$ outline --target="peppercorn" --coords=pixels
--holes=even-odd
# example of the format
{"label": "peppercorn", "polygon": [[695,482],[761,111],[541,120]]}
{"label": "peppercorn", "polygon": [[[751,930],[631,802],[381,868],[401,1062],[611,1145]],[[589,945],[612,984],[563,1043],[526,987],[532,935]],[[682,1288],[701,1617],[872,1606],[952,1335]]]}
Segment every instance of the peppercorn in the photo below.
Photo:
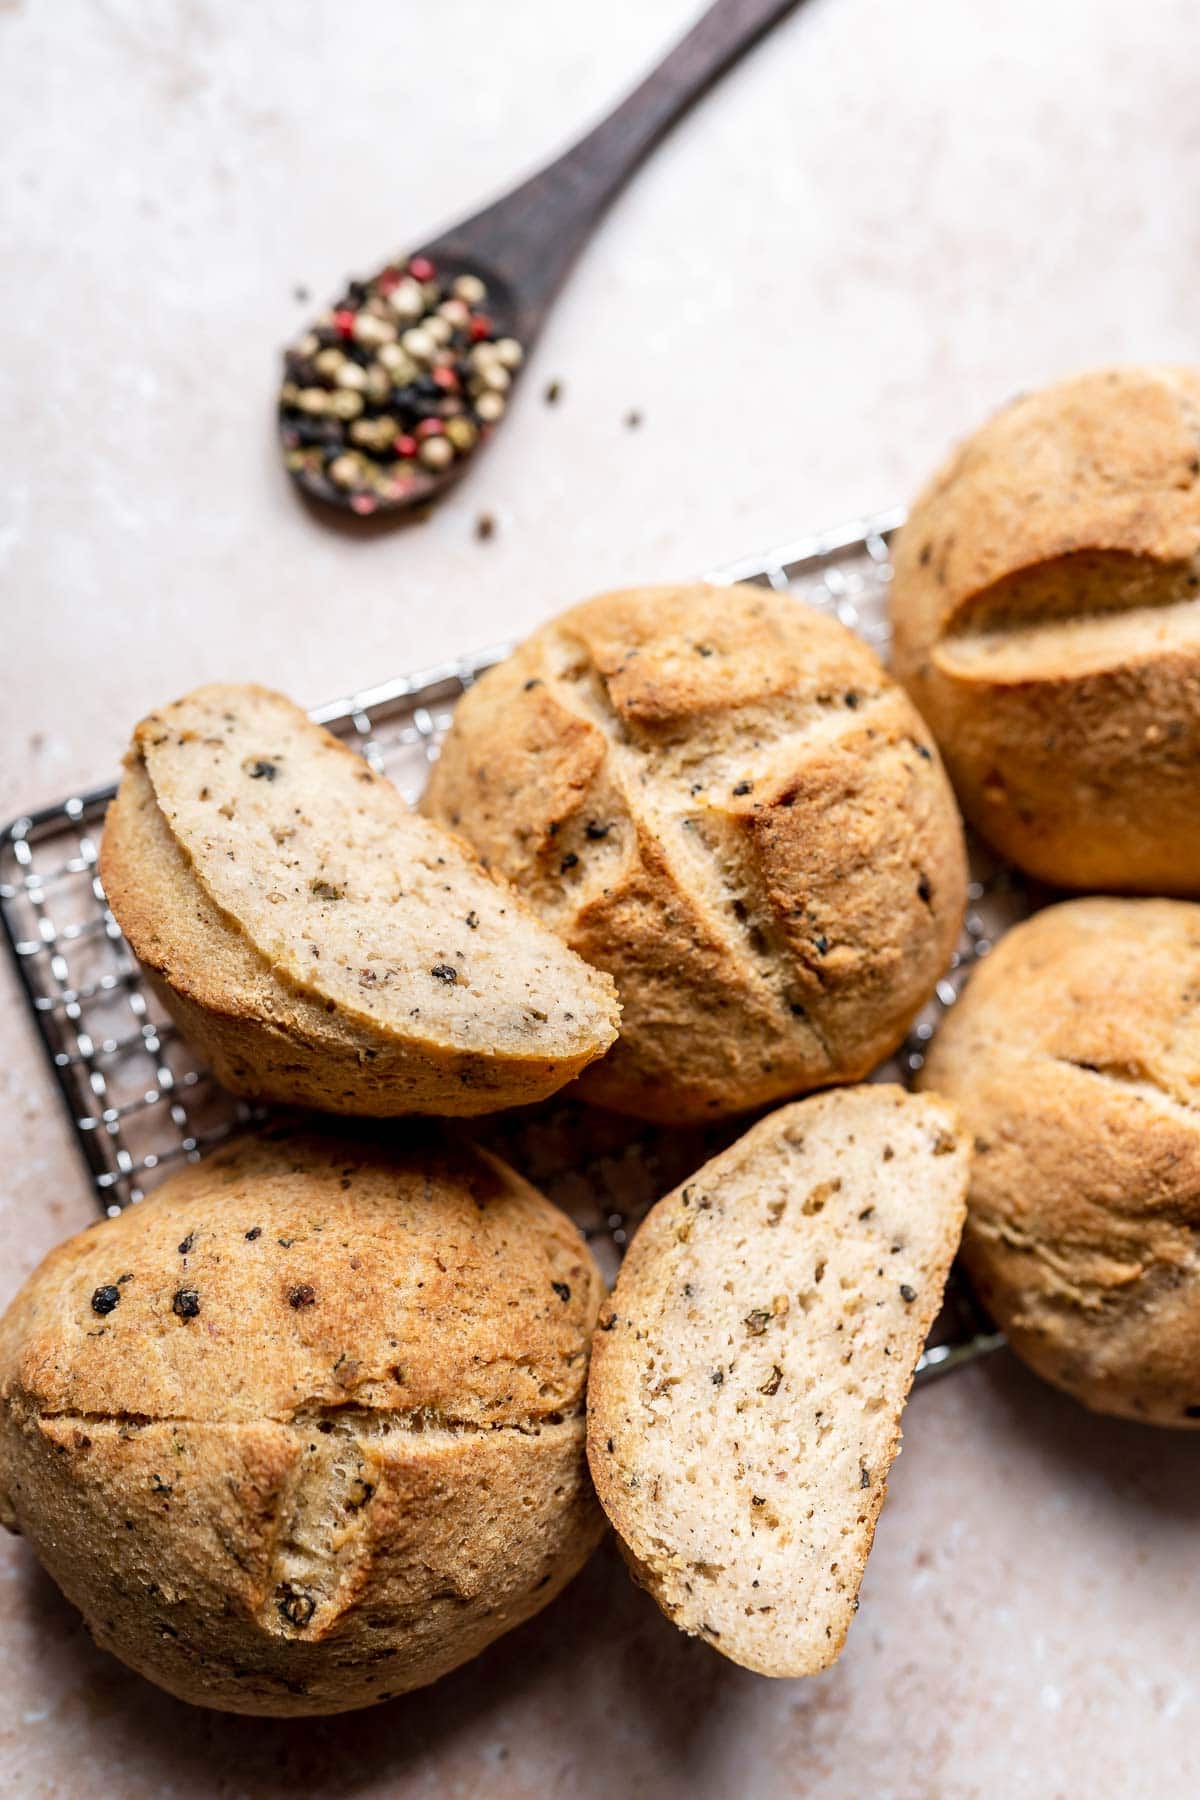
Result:
{"label": "peppercorn", "polygon": [[427,468],[434,471],[443,471],[455,460],[453,446],[443,434],[435,438],[429,438],[420,445],[419,460]]}
{"label": "peppercorn", "polygon": [[508,389],[524,358],[521,344],[513,336],[500,336],[485,307],[487,284],[468,270],[451,282],[439,277],[430,257],[398,259],[369,282],[349,282],[341,299],[286,355],[286,378],[281,388],[281,436],[287,468],[303,480],[320,475],[359,513],[373,511],[380,501],[405,499],[470,454],[504,413]]}
{"label": "peppercorn", "polygon": [[121,1297],[118,1287],[111,1285],[97,1286],[92,1294],[90,1303],[93,1311],[101,1316],[105,1316],[112,1312],[119,1302]]}
{"label": "peppercorn", "polygon": [[200,1309],[200,1300],[196,1289],[180,1288],[175,1292],[172,1302],[172,1312],[181,1319],[188,1320],[199,1315]]}

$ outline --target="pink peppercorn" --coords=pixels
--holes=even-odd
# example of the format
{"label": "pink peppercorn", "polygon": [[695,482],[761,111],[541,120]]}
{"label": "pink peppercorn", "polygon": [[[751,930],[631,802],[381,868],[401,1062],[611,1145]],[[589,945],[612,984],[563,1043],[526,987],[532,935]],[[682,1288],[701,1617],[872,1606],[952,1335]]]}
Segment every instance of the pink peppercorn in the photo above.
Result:
{"label": "pink peppercorn", "polygon": [[340,309],[333,314],[334,325],[343,339],[349,339],[353,334],[356,316],[355,311],[348,309]]}
{"label": "pink peppercorn", "polygon": [[409,263],[409,272],[414,279],[421,282],[428,282],[433,280],[436,272],[434,264],[428,258],[421,256],[414,256]]}
{"label": "pink peppercorn", "polygon": [[426,418],[415,427],[415,434],[418,439],[423,439],[443,435],[444,428],[442,422],[435,418]]}

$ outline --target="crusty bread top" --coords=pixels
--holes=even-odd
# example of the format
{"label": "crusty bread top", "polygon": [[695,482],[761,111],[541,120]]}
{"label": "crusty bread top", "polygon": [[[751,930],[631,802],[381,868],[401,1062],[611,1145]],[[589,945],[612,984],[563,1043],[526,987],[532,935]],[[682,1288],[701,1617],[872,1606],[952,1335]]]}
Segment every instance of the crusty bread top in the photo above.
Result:
{"label": "crusty bread top", "polygon": [[588,1449],[597,1492],[641,1579],[671,1618],[736,1661],[768,1675],[804,1675],[829,1665],[842,1648],[899,1436],[899,1415],[958,1240],[965,1202],[970,1143],[948,1103],[869,1085],[818,1096],[771,1114],[651,1211],[631,1247],[595,1338],[588,1398]]}
{"label": "crusty bread top", "polygon": [[893,602],[897,668],[908,681],[937,644],[936,658],[948,668],[1000,681],[1038,674],[1079,675],[1122,661],[1135,662],[1181,645],[1200,647],[1200,374],[1188,366],[1106,369],[1069,379],[1012,402],[954,451],[918,498],[896,548]]}
{"label": "crusty bread top", "polygon": [[964,1252],[975,1285],[1020,1352],[1045,1375],[1097,1408],[1177,1426],[1200,1424],[1200,905],[1165,900],[1088,898],[1051,906],[1011,930],[978,968],[935,1039],[920,1079],[957,1101],[976,1141]]}
{"label": "crusty bread top", "polygon": [[[616,1009],[611,982],[570,953],[515,896],[481,870],[464,845],[408,810],[397,790],[281,696],[261,688],[213,684],[149,716],[136,730],[132,755],[143,765],[157,804],[191,873],[226,919],[282,979],[352,1023],[414,1034],[425,1041],[504,1054],[598,1054],[615,1037]],[[114,907],[136,950],[142,935],[136,882],[130,878]]]}
{"label": "crusty bread top", "polygon": [[466,834],[490,866],[507,875],[582,956],[615,975],[623,1006],[622,1037],[609,1058],[584,1077],[595,1099],[671,1121],[733,1111],[869,1070],[895,1043],[950,957],[960,922],[966,881],[961,829],[950,788],[922,720],[870,648],[835,620],[765,589],[691,584],[607,594],[574,607],[548,623],[464,696],[422,802],[431,815]]}
{"label": "crusty bread top", "polygon": [[522,1427],[579,1409],[583,1399],[587,1337],[601,1293],[600,1276],[574,1224],[496,1158],[422,1131],[313,1135],[283,1126],[235,1142],[180,1173],[153,1196],[55,1248],[16,1298],[0,1326],[0,1394],[39,1413],[203,1421],[291,1420],[314,1408],[353,1407],[463,1428]]}

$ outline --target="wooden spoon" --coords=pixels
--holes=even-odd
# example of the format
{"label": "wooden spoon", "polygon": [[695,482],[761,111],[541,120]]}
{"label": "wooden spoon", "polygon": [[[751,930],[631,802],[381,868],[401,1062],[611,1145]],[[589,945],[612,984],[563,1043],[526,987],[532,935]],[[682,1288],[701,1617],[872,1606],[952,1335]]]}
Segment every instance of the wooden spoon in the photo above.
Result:
{"label": "wooden spoon", "polygon": [[356,282],[286,356],[278,423],[286,466],[307,495],[363,516],[395,513],[425,505],[460,477],[504,414],[513,381],[539,333],[558,288],[610,201],[679,117],[753,44],[798,4],[800,0],[716,0],[691,31],[609,116],[557,160],[492,204],[363,282]]}

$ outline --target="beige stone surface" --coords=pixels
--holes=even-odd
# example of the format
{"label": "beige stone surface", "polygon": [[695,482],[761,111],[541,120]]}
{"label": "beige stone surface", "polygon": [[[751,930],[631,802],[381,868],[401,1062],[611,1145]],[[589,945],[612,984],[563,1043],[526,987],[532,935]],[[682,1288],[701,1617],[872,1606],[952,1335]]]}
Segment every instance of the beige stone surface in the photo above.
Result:
{"label": "beige stone surface", "polygon": [[[7,0],[0,8],[0,186],[7,281],[0,379],[6,454],[0,493],[0,810],[5,816],[111,775],[133,720],[201,680],[265,679],[307,702],[522,630],[583,593],[691,572],[911,492],[947,442],[1012,392],[1095,362],[1195,359],[1200,121],[1194,104],[1195,17],[1186,0],[1021,0],[988,9],[951,0],[813,0],[673,138],[614,211],[565,293],[502,435],[472,478],[426,526],[360,541],[320,525],[291,499],[269,429],[276,349],[291,330],[340,280],[504,186],[595,116],[692,13],[688,0],[523,0],[517,5],[184,0]],[[0,1791],[23,1795],[610,1796],[1175,1796],[1198,1790],[1200,1445],[1087,1416],[1001,1359],[918,1394],[844,1660],[815,1682],[767,1684],[678,1636],[605,1553],[549,1613],[428,1694],[340,1722],[274,1726],[187,1712],[98,1654],[18,1542],[0,1547]],[[5,1298],[49,1243],[92,1217],[92,1203],[7,969],[0,970],[0,1282]],[[490,542],[472,535],[481,509],[499,521]],[[539,397],[551,376],[564,383],[557,409]]]}

